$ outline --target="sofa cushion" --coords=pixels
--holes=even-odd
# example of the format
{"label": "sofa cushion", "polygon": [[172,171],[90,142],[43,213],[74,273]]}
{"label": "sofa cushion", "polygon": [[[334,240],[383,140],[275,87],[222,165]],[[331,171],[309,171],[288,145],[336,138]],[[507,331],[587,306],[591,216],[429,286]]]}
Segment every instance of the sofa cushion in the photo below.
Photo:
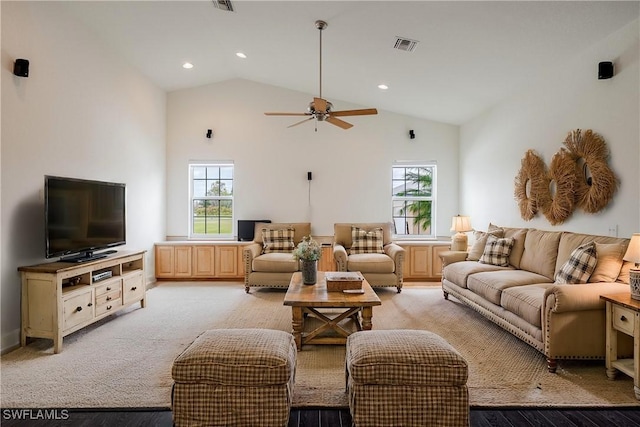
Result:
{"label": "sofa cushion", "polygon": [[501,295],[504,290],[515,286],[519,286],[542,283],[550,283],[550,280],[543,276],[528,271],[511,269],[510,270],[477,273],[470,276],[467,281],[467,287],[476,294],[497,305],[501,304]]}
{"label": "sofa cushion", "polygon": [[383,228],[375,228],[369,231],[359,228],[361,227],[352,226],[352,245],[350,249],[350,254],[377,253],[384,253],[383,246]]}
{"label": "sofa cushion", "polygon": [[482,263],[505,267],[509,266],[509,256],[514,243],[514,238],[497,238],[492,235],[488,235],[487,242],[483,254],[478,262]]}
{"label": "sofa cushion", "polygon": [[486,232],[478,231],[474,231],[474,236],[475,240],[467,256],[467,261],[478,261],[481,257],[484,251],[489,234],[499,238],[504,237],[504,230],[499,228],[495,228]]}
{"label": "sofa cushion", "polygon": [[295,230],[293,228],[271,229],[262,228],[263,252],[266,254],[276,252],[284,252],[291,253],[295,247],[293,239]]}
{"label": "sofa cushion", "polygon": [[359,271],[363,273],[394,273],[395,269],[395,264],[392,258],[385,254],[373,253],[366,253],[362,254],[353,254],[348,256],[347,265],[347,269],[350,271]]}
{"label": "sofa cushion", "polygon": [[608,236],[598,236],[594,235],[569,232],[563,232],[559,242],[558,253],[555,269],[556,274],[569,258],[573,250],[579,246],[586,243],[593,242],[604,244],[623,244],[625,252],[629,242],[629,239],[625,238],[620,238]]}
{"label": "sofa cushion", "polygon": [[299,270],[299,262],[293,257],[291,253],[275,252],[273,253],[263,254],[253,259],[252,264],[252,271],[257,272],[295,272]]}
{"label": "sofa cushion", "polygon": [[570,257],[565,263],[555,277],[555,282],[561,284],[575,284],[586,283],[594,270],[597,261],[595,245],[594,241],[580,246],[573,251]]}
{"label": "sofa cushion", "polygon": [[528,229],[524,228],[512,228],[504,227],[504,238],[514,238],[514,244],[511,250],[509,257],[509,264],[516,268],[520,268],[520,264],[521,260],[524,250],[524,244],[526,236]]}
{"label": "sofa cushion", "polygon": [[443,272],[443,278],[454,284],[463,288],[467,288],[468,277],[473,274],[483,272],[506,270],[512,270],[512,267],[501,267],[489,264],[483,264],[476,261],[462,261],[450,264],[444,267]]}
{"label": "sofa cushion", "polygon": [[631,269],[634,265],[634,263],[628,261],[624,261],[621,270],[617,279],[616,282],[629,284],[630,282],[630,271]]}
{"label": "sofa cushion", "polygon": [[554,278],[556,261],[559,243],[562,232],[554,232],[529,229],[526,234],[524,245],[524,251],[520,263],[520,268],[535,273],[542,275],[551,280]]}
{"label": "sofa cushion", "polygon": [[529,323],[539,328],[542,328],[542,320],[541,308],[543,303],[545,291],[548,287],[553,286],[553,283],[538,284],[512,287],[503,290],[501,297],[500,305],[505,309],[515,314]]}
{"label": "sofa cushion", "polygon": [[595,245],[597,257],[597,261],[596,266],[588,281],[589,282],[615,282],[619,275],[623,264],[623,258],[625,251],[623,244],[611,244],[597,243],[596,241]]}

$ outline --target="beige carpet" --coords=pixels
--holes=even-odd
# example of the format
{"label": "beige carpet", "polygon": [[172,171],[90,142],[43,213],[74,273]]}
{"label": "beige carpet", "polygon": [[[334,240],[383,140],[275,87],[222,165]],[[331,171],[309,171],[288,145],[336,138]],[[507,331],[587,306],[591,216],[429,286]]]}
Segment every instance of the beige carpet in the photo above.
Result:
{"label": "beige carpet", "polygon": [[[65,338],[62,354],[53,354],[50,340],[36,340],[29,345],[2,356],[0,375],[1,386],[0,403],[2,407],[53,407],[170,407],[171,369],[172,360],[203,330],[215,328],[268,328],[290,331],[290,308],[282,305],[284,291],[262,289],[246,294],[241,283],[164,282],[149,291],[147,309],[133,308]],[[445,302],[438,287],[406,287],[400,295],[393,289],[377,290],[384,305],[374,308],[373,324],[375,329],[394,329],[398,328],[431,330],[447,339],[469,361],[469,379],[470,401],[473,406],[597,406],[638,405],[630,378],[622,374],[615,382],[607,380],[603,362],[565,362],[560,364],[557,374],[548,374],[544,356],[454,300]],[[306,346],[298,355],[294,406],[344,407],[348,405],[344,391],[344,346]]]}

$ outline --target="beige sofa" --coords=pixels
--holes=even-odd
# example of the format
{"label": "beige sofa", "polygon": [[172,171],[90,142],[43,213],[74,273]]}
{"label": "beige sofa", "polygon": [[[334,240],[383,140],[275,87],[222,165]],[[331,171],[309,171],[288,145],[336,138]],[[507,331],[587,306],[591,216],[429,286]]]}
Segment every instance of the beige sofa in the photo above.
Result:
{"label": "beige sofa", "polygon": [[[360,271],[372,287],[396,287],[400,293],[403,285],[403,269],[405,254],[405,249],[392,242],[393,224],[387,221],[386,223],[334,223],[334,240],[333,253],[338,271]],[[354,254],[352,250],[353,241],[352,236],[352,227],[357,227],[368,232],[377,228],[382,228],[382,253],[360,253]]]}
{"label": "beige sofa", "polygon": [[310,223],[256,223],[255,228],[254,241],[243,248],[245,291],[249,293],[251,287],[265,287],[288,288],[293,273],[300,270],[299,261],[294,258],[292,252],[281,252],[265,253],[262,233],[262,229],[273,230],[286,229],[290,228],[294,229],[294,244],[296,245],[301,242],[304,236],[310,235],[311,231],[311,227]]}
{"label": "beige sofa", "polygon": [[[443,262],[443,274],[442,285],[445,299],[452,295],[484,316],[541,352],[547,357],[549,372],[555,372],[558,359],[605,359],[605,304],[600,298],[600,294],[629,292],[629,270],[631,263],[622,261],[629,239],[563,232],[490,226],[489,231],[514,240],[506,267],[479,262],[478,257],[482,254],[485,235],[476,231],[477,242],[468,252],[446,252],[441,255]],[[597,242],[595,248],[599,256],[595,269],[588,282],[583,284],[555,284],[556,273],[560,271],[577,247],[591,241]],[[631,342],[620,336],[621,352],[633,355]]]}

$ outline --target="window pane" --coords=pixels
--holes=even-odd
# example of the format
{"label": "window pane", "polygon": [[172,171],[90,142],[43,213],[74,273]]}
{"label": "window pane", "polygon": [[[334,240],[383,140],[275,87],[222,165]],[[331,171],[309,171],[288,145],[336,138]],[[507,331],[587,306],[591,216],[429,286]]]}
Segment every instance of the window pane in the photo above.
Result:
{"label": "window pane", "polygon": [[223,179],[233,179],[233,167],[221,167],[220,170],[220,178]]}
{"label": "window pane", "polygon": [[219,181],[217,180],[213,180],[209,179],[208,181],[207,179],[207,196],[218,196],[220,195],[219,186]]}
{"label": "window pane", "polygon": [[228,196],[233,194],[233,181],[231,180],[222,180],[219,182],[220,194],[218,195],[224,196]]}
{"label": "window pane", "polygon": [[392,168],[392,213],[397,235],[407,235],[428,236],[433,235],[432,227],[434,202],[432,198],[433,192],[433,178],[435,170],[435,166],[399,166]]}
{"label": "window pane", "polygon": [[193,183],[193,196],[196,197],[202,197],[206,196],[206,181],[204,180],[194,180]]}
{"label": "window pane", "polygon": [[193,166],[192,169],[192,174],[194,179],[202,179],[206,178],[206,169],[205,167]]}

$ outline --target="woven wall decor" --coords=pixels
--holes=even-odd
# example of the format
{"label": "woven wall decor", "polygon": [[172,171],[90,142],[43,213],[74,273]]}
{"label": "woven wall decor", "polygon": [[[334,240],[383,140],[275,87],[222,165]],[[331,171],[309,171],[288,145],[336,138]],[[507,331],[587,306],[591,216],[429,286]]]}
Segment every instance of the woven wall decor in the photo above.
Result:
{"label": "woven wall decor", "polygon": [[[545,191],[541,191],[538,202],[540,209],[549,222],[554,225],[563,223],[572,213],[576,204],[575,195],[575,190],[577,183],[579,170],[573,157],[568,150],[561,148],[552,158],[548,173],[548,184]],[[555,194],[552,195],[551,189],[551,185],[555,185]]]}
{"label": "woven wall decor", "polygon": [[[515,186],[514,195],[519,207],[522,218],[527,221],[532,219],[538,211],[538,198],[540,193],[548,190],[548,181],[546,167],[542,159],[534,151],[530,149],[525,154],[521,161],[521,167],[515,179]],[[527,193],[527,184],[529,187],[529,193]]]}
{"label": "woven wall decor", "polygon": [[618,186],[618,180],[608,164],[609,150],[603,138],[598,134],[589,129],[583,133],[579,128],[570,132],[563,143],[570,152],[577,166],[583,163],[583,167],[577,167],[578,178],[576,182],[575,195],[577,205],[588,213],[596,213],[603,209],[611,201]]}

